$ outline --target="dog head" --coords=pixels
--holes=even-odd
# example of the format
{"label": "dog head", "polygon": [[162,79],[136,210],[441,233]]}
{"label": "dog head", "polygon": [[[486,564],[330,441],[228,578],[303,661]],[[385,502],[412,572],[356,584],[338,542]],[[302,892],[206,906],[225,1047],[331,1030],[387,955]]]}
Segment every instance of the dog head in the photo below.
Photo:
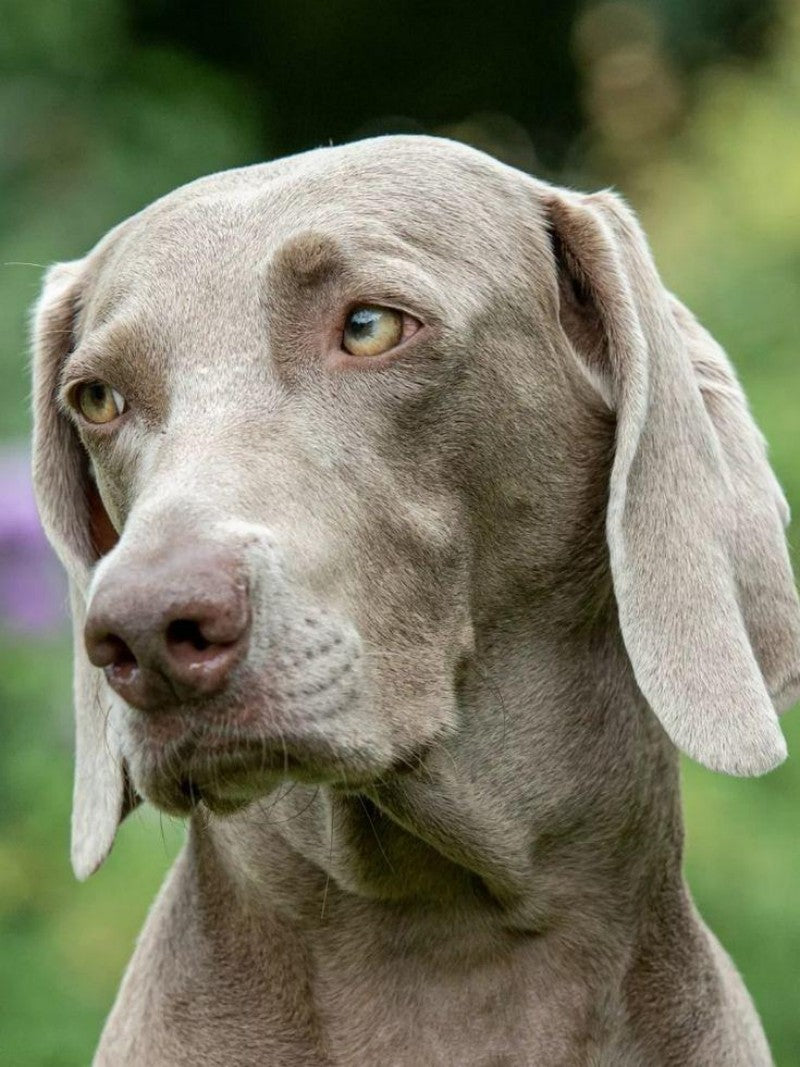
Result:
{"label": "dog head", "polygon": [[726,356],[662,286],[631,211],[611,193],[585,197],[538,182],[473,150],[431,137],[381,138],[204,178],[160,200],[110,233],[85,259],[51,269],[35,314],[35,481],[44,525],[70,575],[75,629],[77,743],[72,864],[85,877],[102,861],[135,791],[169,811],[186,811],[199,799],[221,813],[242,806],[288,774],[305,781],[363,783],[406,771],[438,740],[460,729],[459,677],[482,623],[522,604],[530,613],[591,612],[608,591],[637,683],[675,745],[710,767],[742,775],[767,771],[786,754],[775,711],[796,696],[800,677],[800,614],[785,547],[786,506]]}

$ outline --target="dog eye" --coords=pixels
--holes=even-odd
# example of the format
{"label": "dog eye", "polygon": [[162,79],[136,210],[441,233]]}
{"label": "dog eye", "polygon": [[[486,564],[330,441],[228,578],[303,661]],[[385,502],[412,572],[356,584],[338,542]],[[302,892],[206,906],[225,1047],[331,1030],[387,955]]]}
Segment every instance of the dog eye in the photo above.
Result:
{"label": "dog eye", "polygon": [[126,403],[121,394],[110,386],[100,381],[93,381],[78,385],[75,389],[71,398],[73,405],[83,416],[89,422],[95,424],[105,424],[114,420],[126,410]]}
{"label": "dog eye", "polygon": [[404,337],[405,320],[410,317],[395,309],[381,306],[364,305],[354,308],[347,317],[342,338],[342,347],[349,353],[356,356],[374,356],[381,355],[397,345]]}

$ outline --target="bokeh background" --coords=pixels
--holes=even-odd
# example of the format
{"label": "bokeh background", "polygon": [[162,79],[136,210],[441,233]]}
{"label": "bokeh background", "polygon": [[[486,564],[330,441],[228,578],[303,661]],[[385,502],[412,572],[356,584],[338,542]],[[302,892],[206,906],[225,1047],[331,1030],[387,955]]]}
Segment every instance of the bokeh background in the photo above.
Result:
{"label": "bokeh background", "polygon": [[[467,141],[542,176],[588,189],[612,184],[628,197],[646,223],[664,278],[726,346],[739,370],[795,513],[800,510],[800,7],[778,0],[664,0],[660,3],[521,0],[473,9],[461,2],[337,0],[1,0],[0,7],[0,854],[0,1063],[16,1067],[86,1064],[147,907],[182,838],[182,825],[141,809],[127,821],[107,866],[86,885],[74,883],[67,859],[72,735],[63,585],[39,532],[28,481],[27,310],[35,298],[44,264],[84,253],[111,225],[184,181],[211,171],[380,132],[436,132]],[[740,967],[762,1014],[779,1066],[800,1064],[800,713],[784,720],[792,755],[785,766],[760,781],[731,780],[686,763],[687,873],[700,908]],[[800,522],[791,534],[796,559]]]}

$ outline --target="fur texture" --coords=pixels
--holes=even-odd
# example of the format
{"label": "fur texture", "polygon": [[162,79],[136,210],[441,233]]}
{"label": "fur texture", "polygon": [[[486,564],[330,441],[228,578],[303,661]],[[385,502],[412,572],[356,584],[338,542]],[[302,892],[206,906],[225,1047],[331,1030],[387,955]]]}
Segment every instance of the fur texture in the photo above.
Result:
{"label": "fur texture", "polygon": [[[772,769],[786,754],[776,715],[800,693],[800,611],[784,542],[786,507],[727,356],[661,283],[634,215],[611,193],[585,196],[544,184],[461,145],[421,136],[373,139],[205,178],[171,194],[113,230],[85,259],[50,270],[35,322],[35,479],[44,524],[71,577],[75,628],[77,741],[72,863],[82,879],[102,862],[135,795],[190,817],[189,840],[150,915],[96,1054],[99,1067],[277,1065],[755,1067],[772,1062],[757,1016],[733,965],[695,912],[681,875],[682,832],[675,745],[715,770],[752,775]],[[85,656],[81,630],[99,590],[135,580],[140,597],[156,596],[151,563],[195,541],[225,549],[246,577],[252,622],[249,649],[221,696],[145,714],[125,705]],[[398,349],[374,358],[348,356],[339,343],[347,309],[363,303],[399,307],[420,326]],[[85,425],[63,399],[75,381],[108,381],[129,405],[111,428]]]}

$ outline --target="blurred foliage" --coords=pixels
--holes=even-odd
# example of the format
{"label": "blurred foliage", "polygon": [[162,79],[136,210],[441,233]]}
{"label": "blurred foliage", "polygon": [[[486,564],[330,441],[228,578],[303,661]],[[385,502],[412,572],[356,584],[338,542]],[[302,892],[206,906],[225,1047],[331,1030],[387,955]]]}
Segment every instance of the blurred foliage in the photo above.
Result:
{"label": "blurred foliage", "polygon": [[[110,226],[160,194],[197,175],[323,142],[389,129],[423,129],[448,133],[576,185],[615,184],[642,214],[665,279],[732,353],[794,512],[800,514],[800,378],[795,349],[800,330],[800,78],[800,14],[795,3],[782,9],[745,0],[666,0],[662,3],[520,4],[466,21],[457,5],[404,2],[382,10],[361,0],[337,0],[326,5],[170,0],[76,0],[2,1],[0,47],[0,366],[6,374],[0,397],[0,439],[20,439],[28,430],[25,311],[37,294],[42,263],[81,255]],[[181,825],[140,809],[127,821],[106,868],[85,885],[73,883],[67,859],[72,768],[67,639],[5,639],[0,652],[0,1062],[20,1067],[86,1063],[144,916],[183,832]],[[700,909],[742,970],[763,1017],[779,1067],[800,1066],[800,1025],[796,981],[800,956],[800,856],[796,828],[800,781],[800,715],[785,719],[791,758],[779,771],[757,782],[726,779],[686,763],[687,872]],[[799,522],[791,535],[800,549]]]}
{"label": "blurred foliage", "polygon": [[[733,358],[757,420],[769,442],[771,460],[796,519],[789,530],[795,574],[800,572],[800,373],[798,358],[800,323],[800,7],[788,7],[770,59],[757,76],[733,63],[706,70],[699,88],[700,105],[679,137],[652,147],[625,170],[624,188],[640,210],[667,285],[689,304]],[[700,910],[739,966],[759,1009],[779,1067],[800,1065],[800,1022],[797,979],[800,972],[800,841],[796,830],[800,788],[800,708],[783,719],[790,755],[786,765],[761,780],[745,781],[720,777],[687,762],[684,767],[688,878]],[[614,157],[613,147],[603,146],[604,166]]]}
{"label": "blurred foliage", "polygon": [[184,832],[179,824],[152,812],[132,814],[102,875],[80,887],[72,880],[67,851],[72,768],[71,713],[67,683],[72,665],[69,643],[65,638],[38,642],[6,639],[0,652],[0,731],[3,740],[0,790],[0,1062],[9,1067],[75,1067],[88,1062],[113,993],[169,859],[176,853]]}
{"label": "blurred foliage", "polygon": [[[568,45],[583,0],[505,0],[502,5],[472,4],[466,10],[461,0],[414,0],[378,5],[371,0],[295,0],[295,4],[239,0],[222,8],[213,0],[131,0],[132,28],[138,39],[178,43],[247,79],[262,118],[262,126],[279,154],[376,132],[431,129],[461,121],[476,111],[513,117],[525,130],[534,131],[538,167],[559,168],[583,124],[576,74]],[[761,53],[775,20],[774,0],[661,0],[649,5],[662,23],[671,56],[685,74],[722,55],[756,56]],[[635,5],[621,4],[623,19]]]}

